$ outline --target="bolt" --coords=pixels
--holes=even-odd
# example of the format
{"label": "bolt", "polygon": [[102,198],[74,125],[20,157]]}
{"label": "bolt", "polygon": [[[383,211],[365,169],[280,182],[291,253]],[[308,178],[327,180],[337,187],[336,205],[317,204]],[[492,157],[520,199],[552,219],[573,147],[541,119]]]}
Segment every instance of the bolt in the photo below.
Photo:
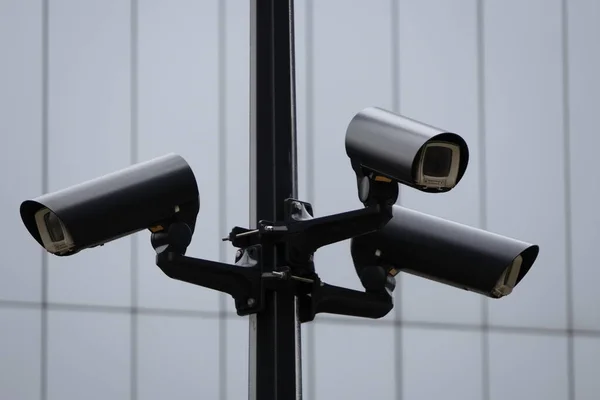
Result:
{"label": "bolt", "polygon": [[314,283],[314,280],[302,277],[292,275],[291,278],[291,279],[306,283]]}
{"label": "bolt", "polygon": [[249,306],[253,306],[255,303],[255,299],[251,298],[250,297],[247,301],[247,305]]}
{"label": "bolt", "polygon": [[239,250],[237,250],[236,255],[235,254],[236,259],[240,259],[241,258],[243,253],[241,249]]}
{"label": "bolt", "polygon": [[267,232],[273,231],[274,227],[272,226],[265,226],[265,231],[269,231]]}
{"label": "bolt", "polygon": [[292,203],[294,209],[299,210],[301,210],[301,205],[300,203],[295,201],[295,202]]}
{"label": "bolt", "polygon": [[376,257],[380,257],[382,253],[381,250],[380,251],[379,249],[375,251],[375,255]]}
{"label": "bolt", "polygon": [[283,272],[279,271],[274,271],[272,272],[273,276],[274,276],[280,279],[284,279],[286,276],[287,275]]}

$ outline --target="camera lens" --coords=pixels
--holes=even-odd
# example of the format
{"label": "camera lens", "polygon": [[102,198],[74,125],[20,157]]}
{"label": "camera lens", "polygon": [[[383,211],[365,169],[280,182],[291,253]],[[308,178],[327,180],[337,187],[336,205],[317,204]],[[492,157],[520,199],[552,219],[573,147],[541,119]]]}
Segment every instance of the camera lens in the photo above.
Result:
{"label": "camera lens", "polygon": [[434,145],[427,148],[424,159],[423,172],[424,175],[432,177],[447,177],[450,173],[452,162],[453,153],[452,149],[447,147]]}
{"label": "camera lens", "polygon": [[44,221],[46,225],[48,233],[52,241],[55,242],[64,241],[64,235],[62,225],[60,220],[53,212],[48,212],[44,217]]}
{"label": "camera lens", "polygon": [[494,296],[498,297],[502,297],[507,295],[511,293],[517,282],[523,262],[523,258],[520,254],[519,256],[515,258],[504,272],[498,281],[496,286],[492,292]]}

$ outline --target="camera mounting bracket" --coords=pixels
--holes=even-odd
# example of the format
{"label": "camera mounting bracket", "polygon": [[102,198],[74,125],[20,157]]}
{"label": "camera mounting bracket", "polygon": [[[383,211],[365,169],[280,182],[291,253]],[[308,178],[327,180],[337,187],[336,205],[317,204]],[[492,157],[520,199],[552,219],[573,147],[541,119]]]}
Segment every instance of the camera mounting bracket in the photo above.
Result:
{"label": "camera mounting bracket", "polygon": [[[315,218],[311,204],[294,199],[285,199],[284,208],[285,216],[284,221],[259,221],[257,229],[234,227],[225,241],[231,241],[234,247],[238,247],[234,264],[230,264],[188,257],[185,253],[191,241],[192,231],[188,225],[182,222],[164,223],[165,229],[152,233],[151,242],[157,253],[156,263],[166,275],[171,278],[230,294],[234,298],[237,314],[241,316],[262,311],[265,291],[293,291],[299,300],[299,317],[301,322],[311,322],[317,313],[328,313],[369,318],[382,318],[393,308],[391,293],[395,284],[374,289],[361,291],[330,285],[321,281],[314,268],[313,257],[315,251],[321,247],[376,231],[385,225],[392,217],[392,204],[383,197],[381,201],[371,202],[361,209]],[[276,249],[282,256],[275,271],[263,271],[262,252],[267,246]]]}
{"label": "camera mounting bracket", "polygon": [[251,246],[237,252],[235,265],[185,256],[186,249],[191,241],[192,233],[188,225],[181,222],[175,222],[166,226],[163,231],[152,233],[151,238],[152,245],[156,252],[156,265],[170,278],[197,285],[229,294],[234,298],[238,316],[247,315],[261,311],[263,291],[260,266],[261,262],[261,245]]}

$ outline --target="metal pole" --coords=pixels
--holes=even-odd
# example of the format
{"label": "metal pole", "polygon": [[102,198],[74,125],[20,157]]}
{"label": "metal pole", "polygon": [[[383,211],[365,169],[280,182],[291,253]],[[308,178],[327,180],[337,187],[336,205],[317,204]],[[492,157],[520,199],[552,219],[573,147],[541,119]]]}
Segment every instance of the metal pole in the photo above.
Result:
{"label": "metal pole", "polygon": [[[284,220],[284,199],[297,197],[297,173],[295,103],[293,0],[251,0],[250,43],[250,165],[250,227],[256,227],[259,220]],[[266,292],[264,311],[250,316],[249,400],[286,400],[301,399],[301,376],[300,325],[297,312],[297,300],[293,294]],[[279,249],[263,249],[263,267],[265,272],[277,270],[283,258]]]}

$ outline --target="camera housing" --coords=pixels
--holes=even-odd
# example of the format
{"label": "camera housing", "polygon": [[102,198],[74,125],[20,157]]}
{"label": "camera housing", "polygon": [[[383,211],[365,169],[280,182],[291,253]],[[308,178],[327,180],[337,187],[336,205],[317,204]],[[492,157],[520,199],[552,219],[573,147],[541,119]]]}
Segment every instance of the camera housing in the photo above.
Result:
{"label": "camera housing", "polygon": [[200,205],[197,183],[191,168],[181,156],[174,154],[169,154],[152,160],[136,164],[104,176],[23,202],[20,207],[20,212],[23,223],[35,240],[50,253],[60,256],[68,256],[87,248],[94,247],[145,229],[157,232],[167,228],[172,221],[184,222],[193,232]]}
{"label": "camera housing", "polygon": [[453,188],[460,182],[467,168],[469,156],[468,146],[461,136],[376,107],[371,107],[363,110],[354,116],[347,128],[345,142],[346,151],[360,184],[360,177],[374,173],[425,192],[433,193],[446,192]]}
{"label": "camera housing", "polygon": [[509,295],[527,273],[537,258],[539,251],[538,246],[419,212],[396,205],[392,207],[393,216],[382,229],[376,232],[353,238],[351,242],[351,252],[356,271],[364,286],[368,289],[383,285],[387,276],[394,276],[401,271],[484,295],[491,298],[499,298]]}

